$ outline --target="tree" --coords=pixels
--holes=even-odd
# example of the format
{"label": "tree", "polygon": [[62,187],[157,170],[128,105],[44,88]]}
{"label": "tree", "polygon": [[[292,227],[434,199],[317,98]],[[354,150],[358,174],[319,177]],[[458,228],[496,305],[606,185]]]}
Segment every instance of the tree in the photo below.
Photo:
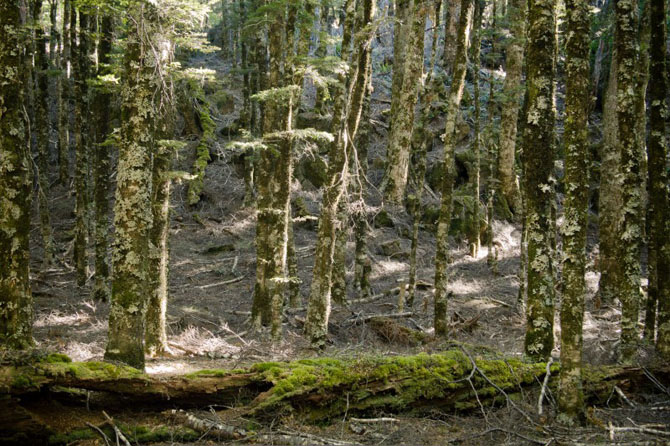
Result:
{"label": "tree", "polygon": [[497,169],[497,174],[500,185],[500,191],[509,206],[518,214],[520,210],[520,193],[515,172],[515,153],[517,137],[517,124],[520,106],[520,99],[524,53],[527,0],[511,0],[508,5],[508,19],[510,23],[510,36],[508,40],[506,51],[506,74],[503,89],[503,102],[501,120],[500,148]]}
{"label": "tree", "polygon": [[[321,347],[325,346],[330,309],[332,282],[332,269],[338,226],[337,216],[339,204],[347,185],[348,164],[352,151],[351,140],[355,140],[363,107],[365,93],[368,85],[367,78],[369,74],[370,54],[368,49],[372,34],[370,27],[374,11],[371,0],[365,0],[363,4],[364,10],[364,19],[360,26],[371,34],[362,33],[357,36],[354,68],[349,75],[343,70],[339,73],[331,127],[334,138],[329,147],[328,179],[324,189],[317,238],[314,267],[305,325],[305,332],[312,344]],[[342,42],[342,61],[348,63],[352,52],[351,48],[355,10],[355,0],[346,0],[344,30]]]}
{"label": "tree", "polygon": [[144,322],[149,292],[148,285],[149,233],[152,223],[151,200],[152,162],[151,158],[155,143],[154,138],[155,106],[154,102],[154,67],[158,61],[153,60],[150,48],[154,30],[157,13],[152,5],[140,0],[134,0],[129,3],[127,11],[129,25],[123,64],[124,68],[121,92],[121,131],[119,147],[119,158],[114,216],[115,238],[112,255],[113,273],[108,342],[105,353],[105,359],[121,361],[139,369],[144,369]]}
{"label": "tree", "polygon": [[21,107],[23,103],[23,88],[21,50],[24,44],[21,17],[21,2],[17,0],[0,2],[0,27],[3,31],[3,37],[0,41],[0,79],[0,125],[0,255],[4,259],[0,264],[0,343],[11,348],[21,349],[32,345],[32,298],[29,279],[29,252],[31,192],[32,188],[29,147],[26,138],[24,113]]}
{"label": "tree", "polygon": [[553,104],[554,82],[554,57],[556,45],[555,32],[555,0],[536,0],[530,3],[529,16],[527,58],[527,94],[523,133],[523,145],[525,212],[525,220],[527,235],[527,293],[525,354],[532,359],[548,359],[553,348],[554,290],[550,222],[553,185],[549,184],[554,162],[554,108]]}
{"label": "tree", "polygon": [[[668,77],[665,52],[665,45],[667,34],[665,16],[666,0],[649,0],[651,9],[650,18],[651,37],[650,42],[650,78],[654,80],[649,86],[649,102],[650,106],[648,148],[649,158],[649,197],[651,228],[649,236],[649,249],[654,252],[654,264],[649,266],[653,273],[650,277],[649,296],[651,301],[653,291],[656,302],[651,302],[651,313],[658,304],[658,334],[656,346],[659,353],[666,359],[670,358],[670,284],[667,279],[670,275],[670,240],[668,236],[670,213],[669,200],[667,187],[668,181],[666,167],[668,147],[666,128],[666,121],[668,117]],[[653,321],[650,328],[653,330]]]}
{"label": "tree", "polygon": [[442,181],[442,193],[436,238],[434,319],[435,333],[439,336],[447,336],[447,287],[448,283],[447,270],[449,259],[449,244],[448,233],[451,220],[453,192],[455,177],[455,139],[454,135],[460,104],[465,83],[465,78],[467,67],[468,36],[474,4],[473,0],[461,0],[460,16],[453,71],[453,76],[447,99],[447,109],[444,138],[444,158],[445,174]]}
{"label": "tree", "polygon": [[110,293],[109,284],[109,276],[110,276],[108,255],[109,235],[109,204],[108,195],[110,187],[109,181],[111,160],[110,145],[107,139],[109,134],[111,114],[109,104],[112,98],[111,86],[105,84],[101,77],[110,73],[110,64],[113,36],[113,18],[110,13],[105,13],[101,20],[100,41],[98,47],[98,61],[97,82],[91,103],[92,114],[95,119],[95,145],[93,161],[94,188],[93,192],[95,215],[95,281],[93,293],[95,299],[108,302]]}
{"label": "tree", "polygon": [[621,356],[624,361],[630,360],[635,352],[638,339],[638,323],[640,300],[640,245],[642,236],[641,217],[640,164],[636,122],[638,118],[636,106],[637,96],[636,92],[638,63],[638,7],[637,0],[620,0],[615,2],[617,67],[617,105],[618,143],[623,181],[622,193],[623,197],[621,236],[619,244],[619,261],[621,265],[622,273],[617,284],[622,305],[621,334]]}
{"label": "tree", "polygon": [[584,409],[581,378],[583,337],[582,332],[584,311],[586,242],[588,195],[588,154],[589,150],[588,131],[588,113],[591,105],[589,52],[590,8],[588,3],[578,0],[567,0],[566,5],[567,13],[565,76],[566,82],[565,129],[564,133],[565,161],[565,192],[563,234],[563,289],[561,311],[561,358],[559,408],[562,414],[571,420],[581,416]]}
{"label": "tree", "polygon": [[67,187],[69,180],[69,111],[70,89],[69,69],[71,48],[70,47],[70,0],[63,0],[62,37],[62,49],[60,61],[61,72],[58,81],[58,93],[59,97],[58,108],[58,127],[59,131],[58,138],[59,181]]}
{"label": "tree", "polygon": [[417,79],[421,74],[423,66],[424,42],[427,2],[423,0],[415,0],[413,8],[410,8],[412,1],[402,0],[397,2],[397,14],[394,32],[394,72],[392,81],[390,130],[387,148],[387,166],[385,192],[385,199],[392,203],[401,203],[404,198],[408,172],[412,131],[415,115],[414,111],[416,104],[419,85]]}

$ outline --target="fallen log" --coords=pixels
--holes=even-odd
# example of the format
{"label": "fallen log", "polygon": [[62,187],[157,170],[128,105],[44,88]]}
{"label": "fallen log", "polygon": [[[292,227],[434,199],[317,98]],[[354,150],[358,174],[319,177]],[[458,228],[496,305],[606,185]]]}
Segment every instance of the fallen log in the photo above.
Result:
{"label": "fallen log", "polygon": [[[211,404],[241,407],[246,416],[261,420],[289,414],[299,416],[306,421],[324,421],[341,418],[343,414],[419,412],[429,409],[438,409],[448,412],[466,412],[487,403],[505,402],[508,397],[524,388],[539,387],[546,373],[546,363],[526,363],[518,359],[493,359],[490,352],[473,356],[463,347],[438,354],[376,358],[340,359],[322,358],[285,362],[269,362],[256,364],[241,370],[204,370],[186,375],[162,377],[148,375],[129,367],[99,362],[73,363],[65,355],[52,354],[34,363],[0,366],[0,414],[24,400],[56,395],[64,388],[103,392],[119,398],[136,409],[157,410],[179,407],[206,407]],[[641,367],[587,367],[584,372],[584,388],[587,399],[591,404],[604,403],[615,386],[624,391],[658,390]],[[670,365],[666,364],[649,370],[659,380],[666,383],[670,378]],[[0,418],[0,432],[11,432],[12,416]],[[552,364],[550,386],[558,374],[558,364]],[[13,410],[25,423],[26,413]]]}

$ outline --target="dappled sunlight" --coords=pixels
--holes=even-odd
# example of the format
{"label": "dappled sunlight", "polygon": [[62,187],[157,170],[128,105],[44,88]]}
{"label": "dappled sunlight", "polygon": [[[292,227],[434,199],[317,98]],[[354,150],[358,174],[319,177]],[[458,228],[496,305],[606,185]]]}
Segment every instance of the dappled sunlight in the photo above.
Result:
{"label": "dappled sunlight", "polygon": [[34,327],[39,328],[62,325],[72,326],[81,325],[91,321],[91,315],[86,313],[82,313],[78,311],[74,313],[65,314],[58,311],[51,311],[50,313],[37,316],[34,322]]}
{"label": "dappled sunlight", "polygon": [[179,349],[192,354],[226,357],[233,354],[239,352],[240,348],[228,342],[222,337],[204,328],[200,327],[188,326],[179,334],[170,338],[170,343],[176,345]]}

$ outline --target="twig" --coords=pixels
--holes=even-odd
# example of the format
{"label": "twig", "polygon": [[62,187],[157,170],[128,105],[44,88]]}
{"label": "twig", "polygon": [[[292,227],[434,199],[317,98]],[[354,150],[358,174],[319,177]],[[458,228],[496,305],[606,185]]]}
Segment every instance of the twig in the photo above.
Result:
{"label": "twig", "polygon": [[634,403],[632,403],[629,399],[618,386],[614,386],[613,390],[621,397],[623,401],[627,403],[630,407],[636,407]]}
{"label": "twig", "polygon": [[367,322],[373,319],[378,318],[401,318],[410,317],[414,315],[414,313],[412,312],[404,312],[400,313],[391,313],[373,314],[365,316],[361,316],[363,322]]}
{"label": "twig", "polygon": [[238,282],[244,279],[244,275],[237,277],[229,280],[215,283],[201,286],[197,287],[200,289],[205,289],[234,283]]}
{"label": "twig", "polygon": [[553,357],[550,357],[546,365],[546,372],[543,383],[540,395],[538,401],[538,415],[542,415],[543,411],[543,406],[542,404],[545,397],[546,392],[550,376],[551,376],[551,366],[553,362]]}
{"label": "twig", "polygon": [[382,422],[393,423],[398,423],[399,421],[398,419],[389,417],[369,418],[357,418],[351,417],[353,418],[349,418],[349,421],[364,424],[370,424]]}
{"label": "twig", "polygon": [[121,431],[115,424],[112,418],[103,410],[102,413],[105,417],[107,421],[107,422],[113,429],[117,437],[117,443],[118,445],[118,440],[120,440],[127,446],[131,446],[130,442],[128,440]]}
{"label": "twig", "polygon": [[111,446],[109,442],[109,439],[105,433],[98,427],[92,424],[93,423],[86,422],[85,424],[90,428],[98,432],[103,439],[105,443],[107,446]]}
{"label": "twig", "polygon": [[614,426],[610,423],[608,427],[612,439],[614,432],[633,432],[653,435],[664,436],[670,436],[670,432],[661,430],[648,428],[644,427],[620,427]]}

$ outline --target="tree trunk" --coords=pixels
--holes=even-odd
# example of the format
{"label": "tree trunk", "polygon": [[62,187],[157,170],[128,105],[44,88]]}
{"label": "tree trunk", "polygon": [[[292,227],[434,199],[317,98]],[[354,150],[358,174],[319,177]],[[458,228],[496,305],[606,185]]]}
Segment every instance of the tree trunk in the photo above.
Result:
{"label": "tree trunk", "polygon": [[508,11],[511,35],[507,45],[506,74],[503,89],[503,102],[500,127],[500,149],[497,170],[498,179],[500,183],[500,191],[508,205],[517,215],[520,210],[520,194],[515,169],[515,153],[517,138],[517,123],[519,114],[522,78],[527,0],[510,0]]}
{"label": "tree trunk", "polygon": [[[24,366],[8,365],[0,368],[0,379],[3,408],[16,402],[16,398],[38,397],[38,391],[57,399],[56,388],[69,388],[103,392],[123,398],[123,403],[154,410],[179,407],[184,408],[235,405],[235,414],[261,421],[268,421],[287,413],[305,422],[329,422],[342,419],[345,415],[412,412],[417,413],[438,409],[446,413],[466,413],[476,411],[483,405],[503,405],[507,400],[539,386],[546,373],[546,363],[525,363],[517,359],[492,359],[470,354],[463,350],[449,350],[441,354],[375,358],[365,357],[347,360],[321,358],[282,363],[278,362],[259,363],[242,370],[204,370],[187,375],[159,376],[146,375],[131,368],[96,362],[74,363],[64,361],[63,355],[51,355],[43,361]],[[605,404],[616,386],[627,392],[654,390],[642,367],[611,367],[589,367],[585,372],[584,387],[586,399],[592,406]],[[658,379],[664,381],[670,378],[669,366],[660,366],[649,371]],[[555,390],[555,377],[560,367],[555,363],[551,368],[550,389]],[[0,425],[0,432],[5,432],[13,426]]]}
{"label": "tree trunk", "polygon": [[25,129],[26,124],[22,107],[24,90],[21,55],[17,48],[23,48],[24,42],[21,32],[21,2],[17,0],[0,2],[0,27],[3,31],[4,36],[0,43],[0,83],[0,103],[3,111],[0,115],[0,256],[4,259],[0,263],[0,343],[10,348],[21,349],[32,345],[32,323],[33,309],[29,278],[29,241],[30,237],[31,179],[30,154]]}
{"label": "tree trunk", "polygon": [[[481,216],[480,195],[481,148],[481,142],[480,121],[481,117],[480,94],[480,72],[481,64],[480,60],[481,48],[481,38],[482,12],[483,6],[481,1],[475,0],[475,8],[473,26],[474,34],[472,44],[472,68],[474,111],[474,134],[471,149],[474,154],[474,171],[471,180],[473,207],[472,215],[467,233],[470,252],[471,257],[477,258],[481,244],[480,235],[481,230],[480,225]],[[489,107],[489,114],[491,111],[491,107]],[[491,91],[493,90],[491,82]]]}
{"label": "tree trunk", "polygon": [[154,72],[156,61],[152,60],[147,39],[153,38],[153,20],[155,13],[151,6],[139,1],[133,1],[128,6],[128,14],[137,25],[130,27],[124,60],[124,75],[121,93],[122,105],[121,136],[114,215],[115,238],[112,256],[113,269],[112,290],[109,324],[109,336],[105,354],[105,359],[121,361],[139,369],[144,369],[144,322],[147,304],[148,286],[149,233],[152,222],[151,202],[152,186],[152,155],[154,144],[155,107],[153,101]]}
{"label": "tree trunk", "polygon": [[70,75],[69,77],[71,49],[70,43],[70,0],[64,0],[63,7],[63,13],[62,52],[60,60],[61,72],[59,79],[58,128],[59,126],[58,139],[58,149],[59,179],[62,185],[67,187],[69,182],[69,111],[70,89]]}
{"label": "tree trunk", "polygon": [[435,296],[434,323],[436,336],[447,336],[447,287],[448,283],[447,270],[449,259],[449,246],[448,233],[451,220],[453,191],[455,176],[455,145],[454,136],[457,117],[460,112],[459,108],[464,87],[467,67],[468,34],[474,5],[473,0],[461,0],[460,15],[456,53],[453,70],[453,77],[448,96],[446,120],[444,138],[444,159],[445,173],[442,183],[442,193],[436,239],[435,274]]}
{"label": "tree trunk", "polygon": [[639,315],[640,297],[640,246],[642,237],[641,222],[640,165],[636,122],[638,118],[636,107],[637,97],[636,93],[638,64],[638,9],[636,0],[615,2],[616,23],[617,77],[617,102],[618,144],[621,156],[621,170],[623,177],[623,206],[619,212],[623,211],[621,233],[619,244],[619,261],[623,270],[618,282],[619,298],[622,304],[621,335],[621,356],[624,361],[631,360],[639,340],[637,327]]}
{"label": "tree trunk", "polygon": [[40,223],[44,253],[43,262],[46,268],[52,263],[54,254],[53,233],[49,208],[49,174],[48,170],[49,164],[49,132],[50,128],[49,97],[49,81],[48,77],[49,65],[49,60],[46,53],[47,37],[39,20],[42,12],[42,0],[35,0],[33,16],[37,18],[35,29],[35,75],[37,80],[36,103],[36,117],[35,126],[37,134],[38,159],[37,166],[37,188]]}
{"label": "tree trunk", "polygon": [[579,0],[568,0],[565,8],[572,12],[567,15],[566,66],[566,93],[564,142],[565,152],[565,175],[564,180],[566,195],[564,204],[563,243],[563,271],[561,318],[561,362],[559,408],[562,414],[570,419],[580,418],[585,410],[581,383],[584,301],[586,291],[585,278],[587,216],[589,183],[588,155],[589,151],[588,128],[588,114],[591,106],[589,49],[590,37],[590,9],[588,4]]}
{"label": "tree trunk", "polygon": [[619,242],[620,225],[619,216],[623,205],[622,196],[622,184],[620,170],[620,155],[618,147],[618,125],[616,115],[618,57],[615,47],[612,53],[608,83],[604,99],[603,122],[603,144],[600,159],[601,157],[598,218],[599,218],[599,267],[600,275],[598,293],[601,302],[612,303],[617,293],[618,278],[621,274],[617,250]]}
{"label": "tree trunk", "polygon": [[414,7],[410,9],[411,1],[407,0],[398,0],[396,6],[396,27],[394,31],[394,65],[397,69],[392,78],[390,130],[387,148],[387,172],[386,170],[384,197],[389,203],[400,204],[404,198],[407,181],[412,134],[418,90],[420,84],[417,80],[423,70],[425,28],[427,8],[427,2],[423,0],[414,0]]}
{"label": "tree trunk", "polygon": [[457,49],[457,43],[459,36],[459,22],[460,14],[462,10],[462,6],[460,0],[448,0],[448,8],[445,7],[445,12],[447,12],[445,27],[445,36],[443,58],[443,67],[447,74],[452,74],[454,71],[454,66]]}
{"label": "tree trunk", "polygon": [[[328,329],[332,284],[332,268],[335,252],[337,229],[337,213],[340,200],[347,186],[348,160],[351,155],[352,146],[349,140],[355,138],[361,115],[365,91],[367,87],[368,66],[370,62],[370,53],[366,48],[372,37],[359,34],[355,42],[357,50],[355,55],[358,59],[354,71],[348,75],[343,72],[339,74],[333,114],[332,131],[334,138],[329,151],[328,181],[324,188],[316,247],[313,275],[305,325],[305,332],[313,345],[324,347]],[[342,43],[342,60],[348,63],[351,53],[351,44],[355,14],[355,1],[346,0],[345,9],[344,33]],[[365,16],[361,29],[372,22],[374,7],[372,0],[365,0]]]}
{"label": "tree trunk", "polygon": [[[106,141],[110,128],[111,117],[109,104],[113,95],[103,86],[94,90],[91,108],[96,120],[94,163],[93,171],[95,179],[94,186],[95,226],[95,281],[93,293],[94,298],[103,301],[108,301],[110,296],[109,279],[110,274],[108,256],[109,234],[109,203],[111,151],[110,146]],[[98,76],[104,75],[108,73],[107,65],[110,61],[110,54],[112,49],[113,29],[113,20],[111,15],[103,15],[101,23],[101,35],[98,50],[99,67]]]}
{"label": "tree trunk", "polygon": [[554,126],[555,116],[553,104],[554,80],[554,57],[556,45],[555,32],[555,0],[536,0],[530,5],[529,14],[527,68],[527,109],[524,117],[523,140],[523,150],[525,179],[524,180],[526,207],[527,253],[527,318],[525,344],[525,354],[532,359],[548,359],[554,344],[553,336],[554,304],[553,255],[551,245],[551,202],[554,194],[550,178],[554,165]]}
{"label": "tree trunk", "polygon": [[72,58],[74,70],[75,98],[74,124],[75,142],[75,212],[74,261],[78,286],[84,286],[88,277],[88,172],[89,165],[88,136],[88,90],[87,81],[89,77],[89,43],[90,39],[88,30],[89,18],[85,12],[78,11],[79,21],[78,44],[75,44],[77,35],[75,31],[76,13],[73,5],[72,12],[72,28],[71,32],[72,50]]}
{"label": "tree trunk", "polygon": [[[649,296],[652,307],[647,313],[649,319],[658,301],[658,326],[657,351],[666,359],[670,359],[670,284],[667,279],[670,275],[670,239],[668,235],[670,227],[670,210],[666,186],[668,181],[666,168],[667,146],[666,120],[668,116],[667,96],[668,92],[667,67],[665,57],[665,44],[667,37],[665,17],[666,0],[650,0],[651,13],[650,18],[651,37],[650,42],[650,78],[655,80],[649,85],[649,101],[650,105],[648,151],[649,155],[649,197],[651,228],[649,239],[649,247],[654,253],[653,275],[650,275]],[[653,321],[646,324],[653,333]],[[652,289],[656,298],[652,300]],[[653,334],[648,338],[653,341]]]}

